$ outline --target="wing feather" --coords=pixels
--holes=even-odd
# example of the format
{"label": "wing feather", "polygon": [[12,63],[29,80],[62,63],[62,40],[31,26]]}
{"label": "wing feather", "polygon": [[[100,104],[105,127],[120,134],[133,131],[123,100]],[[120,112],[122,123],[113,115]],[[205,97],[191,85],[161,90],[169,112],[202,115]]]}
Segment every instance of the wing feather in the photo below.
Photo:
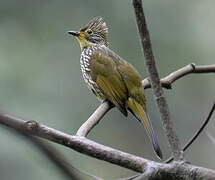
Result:
{"label": "wing feather", "polygon": [[97,85],[108,100],[112,102],[125,116],[127,116],[127,112],[125,103],[128,97],[127,89],[125,84],[119,72],[118,73],[117,65],[114,60],[114,58],[106,48],[102,49],[104,50],[99,49],[93,52],[91,59],[91,70],[92,68],[91,75],[92,79],[96,82]]}

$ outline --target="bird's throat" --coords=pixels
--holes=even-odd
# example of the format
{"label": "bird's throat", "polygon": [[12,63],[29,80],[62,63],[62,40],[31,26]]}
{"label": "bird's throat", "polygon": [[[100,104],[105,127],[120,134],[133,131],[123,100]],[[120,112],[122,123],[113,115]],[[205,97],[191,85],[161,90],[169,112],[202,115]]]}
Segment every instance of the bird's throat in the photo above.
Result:
{"label": "bird's throat", "polygon": [[96,45],[96,44],[88,41],[84,38],[80,37],[78,37],[76,38],[79,43],[81,50],[82,52],[84,48],[88,48],[87,47]]}

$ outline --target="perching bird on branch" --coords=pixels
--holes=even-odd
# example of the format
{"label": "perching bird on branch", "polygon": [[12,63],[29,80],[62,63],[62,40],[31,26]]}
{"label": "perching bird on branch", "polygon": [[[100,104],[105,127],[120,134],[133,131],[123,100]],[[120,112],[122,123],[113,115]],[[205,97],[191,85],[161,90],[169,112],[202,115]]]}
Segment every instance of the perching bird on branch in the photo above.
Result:
{"label": "perching bird on branch", "polygon": [[101,17],[95,17],[86,25],[78,31],[69,31],[68,33],[76,37],[80,45],[82,53],[81,54],[80,61],[83,77],[88,86],[97,97],[101,100],[107,100],[113,104],[127,117],[127,110],[131,112],[144,126],[153,146],[154,150],[159,158],[162,158],[162,153],[158,143],[157,137],[153,129],[152,125],[148,116],[146,112],[146,101],[143,88],[141,85],[141,76],[132,65],[125,61],[118,55],[108,48],[108,43],[107,39],[108,31],[107,25]]}

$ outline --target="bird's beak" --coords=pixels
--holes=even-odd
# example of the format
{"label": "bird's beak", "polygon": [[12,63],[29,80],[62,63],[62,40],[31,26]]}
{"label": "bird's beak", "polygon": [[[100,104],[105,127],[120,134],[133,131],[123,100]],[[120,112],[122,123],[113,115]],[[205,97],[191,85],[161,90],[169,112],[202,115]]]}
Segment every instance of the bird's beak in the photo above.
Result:
{"label": "bird's beak", "polygon": [[68,34],[70,34],[74,36],[78,36],[80,33],[81,32],[75,31],[68,31]]}

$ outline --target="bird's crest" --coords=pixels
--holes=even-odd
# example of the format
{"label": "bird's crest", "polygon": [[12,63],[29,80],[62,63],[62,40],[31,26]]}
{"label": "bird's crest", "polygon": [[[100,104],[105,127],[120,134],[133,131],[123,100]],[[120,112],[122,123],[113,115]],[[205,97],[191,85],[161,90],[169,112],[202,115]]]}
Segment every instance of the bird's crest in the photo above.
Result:
{"label": "bird's crest", "polygon": [[90,21],[82,28],[81,28],[80,32],[81,31],[91,30],[94,34],[99,34],[105,41],[106,42],[107,42],[108,28],[105,21],[104,21],[102,17],[99,16],[94,18]]}

